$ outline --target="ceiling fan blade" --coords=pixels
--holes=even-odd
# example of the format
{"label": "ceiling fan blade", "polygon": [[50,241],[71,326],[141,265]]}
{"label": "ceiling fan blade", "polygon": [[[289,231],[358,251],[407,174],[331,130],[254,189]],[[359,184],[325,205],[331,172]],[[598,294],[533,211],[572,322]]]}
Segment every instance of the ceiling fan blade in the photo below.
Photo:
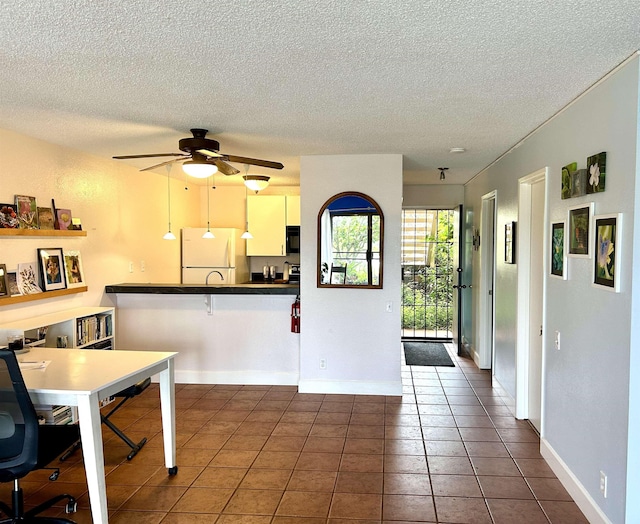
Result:
{"label": "ceiling fan blade", "polygon": [[220,159],[215,159],[214,162],[218,168],[219,172],[223,174],[228,176],[237,174],[240,172],[239,170]]}
{"label": "ceiling fan blade", "polygon": [[181,158],[178,158],[170,160],[165,162],[141,169],[140,171],[146,171],[150,170],[167,165],[168,165],[175,162],[179,162],[184,160],[191,157],[188,155]]}
{"label": "ceiling fan blade", "polygon": [[203,155],[213,158],[223,157],[224,155],[221,154],[215,151],[208,149],[198,149],[197,152]]}
{"label": "ceiling fan blade", "polygon": [[283,169],[283,164],[278,162],[243,157],[231,155],[225,155],[226,159],[231,162],[241,163],[246,164],[255,165],[268,168],[277,169]]}
{"label": "ceiling fan blade", "polygon": [[180,154],[176,153],[166,153],[164,154],[151,154],[133,155],[115,156],[111,158],[116,159],[129,159],[144,158],[161,157],[165,156],[186,157],[190,155],[185,155],[181,153]]}

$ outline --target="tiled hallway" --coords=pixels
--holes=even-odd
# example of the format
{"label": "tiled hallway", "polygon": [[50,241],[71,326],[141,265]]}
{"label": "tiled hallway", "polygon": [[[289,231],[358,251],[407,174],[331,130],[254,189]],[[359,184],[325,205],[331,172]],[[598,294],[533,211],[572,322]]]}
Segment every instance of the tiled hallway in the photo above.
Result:
{"label": "tiled hallway", "polygon": [[[489,373],[478,370],[472,362],[453,356],[457,367],[403,367],[404,397],[298,394],[295,387],[176,385],[179,474],[169,478],[163,465],[158,392],[154,385],[113,418],[135,437],[149,436],[149,443],[130,463],[125,460],[128,449],[104,429],[110,523],[219,523],[281,524],[298,523],[364,524],[385,522],[526,524],[533,523],[573,524],[587,522],[541,457],[537,437],[526,422],[515,420],[490,386]],[[52,495],[66,491],[80,498],[80,511],[71,517],[79,523],[91,523],[80,453],[64,464],[58,482],[47,482],[47,472],[33,472],[23,482],[28,506]],[[2,500],[8,500],[9,485],[2,485]]]}

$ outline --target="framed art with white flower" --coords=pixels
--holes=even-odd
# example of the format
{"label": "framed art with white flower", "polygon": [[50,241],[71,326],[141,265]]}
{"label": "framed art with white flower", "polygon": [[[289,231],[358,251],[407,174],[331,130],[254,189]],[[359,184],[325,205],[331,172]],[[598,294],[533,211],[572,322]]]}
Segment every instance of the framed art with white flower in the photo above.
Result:
{"label": "framed art with white flower", "polygon": [[620,243],[622,224],[622,214],[599,215],[594,217],[594,230],[595,250],[594,277],[593,282],[594,286],[602,287],[615,292],[620,292],[620,269],[621,247]]}
{"label": "framed art with white flower", "polygon": [[551,223],[551,254],[550,275],[553,277],[565,280],[567,279],[567,261],[565,236],[566,224],[565,222]]}
{"label": "framed art with white flower", "polygon": [[588,157],[587,162],[587,194],[591,194],[605,191],[606,173],[606,152],[601,152],[601,153]]}
{"label": "framed art with white flower", "polygon": [[576,206],[570,207],[568,211],[568,227],[566,234],[568,249],[568,256],[573,257],[590,258],[590,245],[591,241],[590,228],[591,222],[594,212],[594,202],[583,204]]}

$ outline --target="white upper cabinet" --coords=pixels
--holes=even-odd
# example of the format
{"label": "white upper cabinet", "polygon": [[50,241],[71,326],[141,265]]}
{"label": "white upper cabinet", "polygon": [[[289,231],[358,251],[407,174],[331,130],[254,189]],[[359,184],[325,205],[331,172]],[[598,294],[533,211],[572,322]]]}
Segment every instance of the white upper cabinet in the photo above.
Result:
{"label": "white upper cabinet", "polygon": [[286,196],[286,226],[300,226],[300,196],[298,195]]}
{"label": "white upper cabinet", "polygon": [[249,230],[254,238],[247,240],[247,256],[284,256],[286,247],[286,197],[281,195],[273,196],[248,196],[247,209]]}

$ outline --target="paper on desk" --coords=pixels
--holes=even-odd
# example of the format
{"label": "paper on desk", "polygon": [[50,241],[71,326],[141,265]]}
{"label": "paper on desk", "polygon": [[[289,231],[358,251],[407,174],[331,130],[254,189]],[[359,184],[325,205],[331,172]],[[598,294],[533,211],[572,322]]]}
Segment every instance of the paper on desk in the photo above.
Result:
{"label": "paper on desk", "polygon": [[21,370],[31,370],[40,369],[44,370],[50,364],[51,360],[42,360],[40,361],[19,361],[19,366]]}

